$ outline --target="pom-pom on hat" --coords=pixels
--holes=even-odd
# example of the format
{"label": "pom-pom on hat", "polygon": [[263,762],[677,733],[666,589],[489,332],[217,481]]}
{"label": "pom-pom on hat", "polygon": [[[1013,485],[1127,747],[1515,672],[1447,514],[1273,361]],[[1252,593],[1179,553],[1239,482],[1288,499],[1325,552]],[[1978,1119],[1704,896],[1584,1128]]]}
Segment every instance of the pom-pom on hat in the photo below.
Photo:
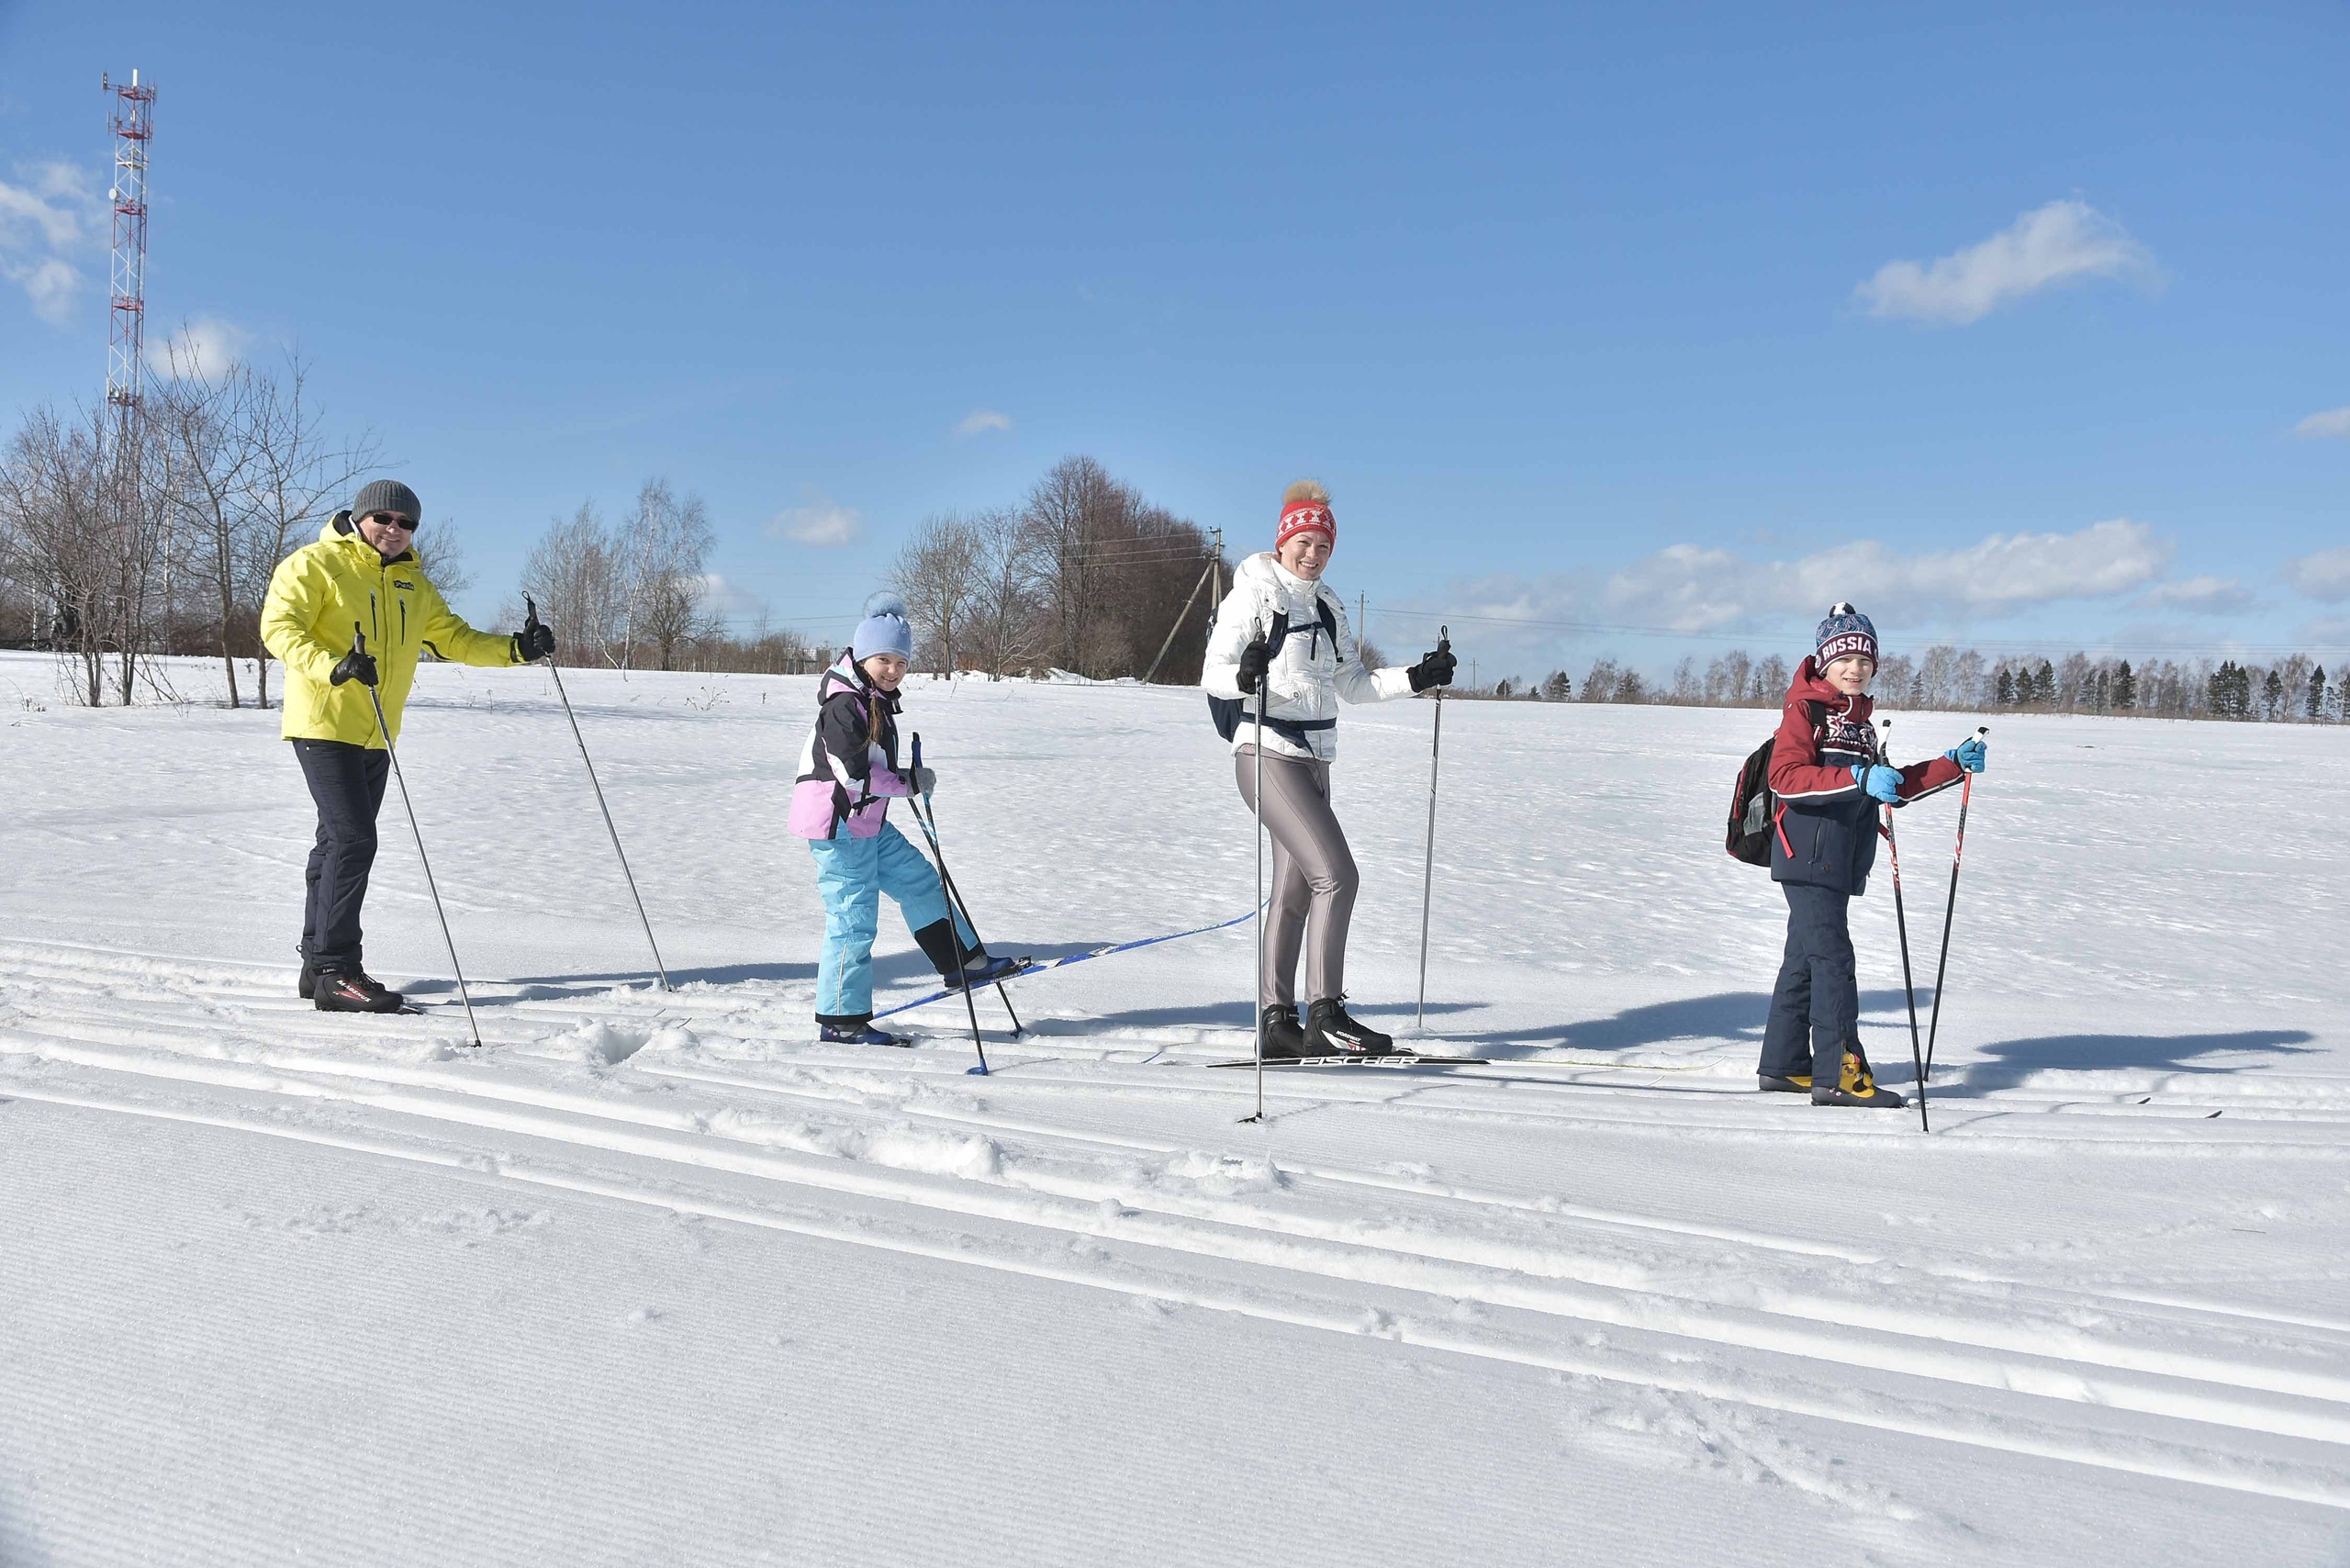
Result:
{"label": "pom-pom on hat", "polygon": [[1284,495],[1275,543],[1276,552],[1294,534],[1308,529],[1319,530],[1335,545],[1335,522],[1326,488],[1315,480],[1301,480],[1290,486]]}
{"label": "pom-pom on hat", "polygon": [[1817,630],[1815,667],[1823,671],[1838,658],[1856,655],[1866,656],[1874,666],[1879,664],[1879,644],[1873,622],[1850,602],[1841,601],[1833,606]]}
{"label": "pom-pom on hat", "polygon": [[903,600],[895,592],[881,590],[869,597],[864,607],[864,618],[857,626],[852,641],[853,660],[860,662],[878,654],[890,654],[912,661],[913,647],[913,636]]}

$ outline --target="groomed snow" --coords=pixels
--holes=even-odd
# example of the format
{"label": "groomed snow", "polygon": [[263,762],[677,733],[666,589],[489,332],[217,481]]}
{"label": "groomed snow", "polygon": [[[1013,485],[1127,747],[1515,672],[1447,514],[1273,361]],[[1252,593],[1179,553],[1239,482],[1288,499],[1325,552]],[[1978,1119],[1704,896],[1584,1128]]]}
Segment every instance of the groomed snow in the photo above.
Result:
{"label": "groomed snow", "polygon": [[[1261,1128],[1250,1073],[1203,1065],[1248,1052],[1248,925],[1020,981],[1024,1038],[985,1000],[990,1078],[976,1078],[960,1002],[912,1013],[914,1051],[820,1047],[810,1014],[821,920],[808,853],[780,824],[813,679],[566,674],[677,991],[663,994],[547,675],[427,668],[401,752],[487,1047],[472,1049],[396,792],[367,917],[370,968],[434,1005],[416,1019],[323,1016],[292,994],[309,806],[271,711],[70,709],[45,658],[0,657],[0,1563],[1002,1564],[2338,1562],[2350,1549],[2349,730],[2003,716],[1975,797],[1927,1137],[1912,1114],[1822,1109],[1751,1088],[1784,905],[1718,846],[1730,780],[1767,712],[1461,702],[1447,708],[1427,1021],[1438,1047],[1500,1058],[1490,1068],[1269,1074]],[[995,949],[1047,956],[1227,919],[1250,906],[1250,826],[1197,693],[1107,685],[912,682],[903,722],[923,733],[948,857]],[[1348,712],[1336,790],[1364,876],[1348,985],[1362,1017],[1411,1034],[1431,711],[1424,701]],[[1885,1082],[1912,1088],[1888,865],[1856,915],[1868,1047]],[[1955,791],[1899,820],[1922,1008],[1949,876]],[[885,1005],[935,983],[889,912],[877,963]],[[1895,713],[1897,756],[1953,745],[1977,716]]]}

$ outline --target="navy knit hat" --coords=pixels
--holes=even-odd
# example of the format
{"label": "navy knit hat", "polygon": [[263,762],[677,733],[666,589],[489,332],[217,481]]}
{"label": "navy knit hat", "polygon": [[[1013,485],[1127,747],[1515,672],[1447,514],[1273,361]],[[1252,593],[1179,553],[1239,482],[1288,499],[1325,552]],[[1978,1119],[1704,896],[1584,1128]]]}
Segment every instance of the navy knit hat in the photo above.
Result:
{"label": "navy knit hat", "polygon": [[396,512],[420,522],[422,519],[420,501],[412,489],[397,480],[383,479],[371,482],[363,487],[352,501],[350,510],[353,520],[363,520],[375,512]]}
{"label": "navy knit hat", "polygon": [[902,599],[896,594],[884,589],[870,596],[864,608],[865,617],[858,625],[852,640],[853,659],[858,663],[877,654],[890,654],[912,661],[914,641]]}
{"label": "navy knit hat", "polygon": [[1815,668],[1824,670],[1838,658],[1858,654],[1867,657],[1874,666],[1879,664],[1879,644],[1873,623],[1849,602],[1835,603],[1817,630]]}

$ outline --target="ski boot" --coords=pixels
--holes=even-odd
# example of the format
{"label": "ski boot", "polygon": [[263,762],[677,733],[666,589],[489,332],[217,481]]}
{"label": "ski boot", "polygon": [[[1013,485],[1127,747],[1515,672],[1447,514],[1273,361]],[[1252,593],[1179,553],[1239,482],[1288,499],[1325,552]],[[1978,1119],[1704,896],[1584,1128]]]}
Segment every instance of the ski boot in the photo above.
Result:
{"label": "ski boot", "polygon": [[1858,1052],[1847,1052],[1842,1058],[1842,1070],[1835,1084],[1819,1082],[1816,1076],[1811,1087],[1811,1103],[1816,1105],[1841,1105],[1898,1109],[1906,1106],[1906,1099],[1895,1092],[1876,1086],[1864,1058]]}
{"label": "ski boot", "polygon": [[959,977],[952,971],[944,974],[943,982],[948,991],[960,989],[965,985],[977,989],[1004,979],[1024,967],[1024,960],[1007,957],[989,957],[982,952],[968,961]]}
{"label": "ski boot", "polygon": [[385,987],[358,969],[346,970],[320,969],[314,971],[313,1004],[317,1010],[326,1012],[384,1014],[399,1013],[407,1004],[404,996]]}
{"label": "ski boot", "polygon": [[1813,1084],[1814,1079],[1808,1074],[1793,1074],[1783,1076],[1763,1073],[1758,1075],[1758,1088],[1763,1092],[1808,1093]]}
{"label": "ski boot", "polygon": [[819,1026],[822,1043],[907,1047],[914,1043],[910,1036],[898,1036],[875,1026],[868,1021],[854,1023],[823,1023]]}
{"label": "ski boot", "polygon": [[302,963],[297,984],[297,993],[300,999],[307,1001],[315,1000],[318,977],[318,971],[313,968],[308,959],[305,958]]}
{"label": "ski boot", "polygon": [[1304,1032],[1304,1052],[1305,1056],[1339,1055],[1376,1057],[1394,1054],[1393,1037],[1370,1028],[1352,1019],[1343,1008],[1343,997],[1319,1000],[1310,1003]]}
{"label": "ski boot", "polygon": [[1304,1034],[1293,1004],[1275,1004],[1264,1008],[1261,1020],[1263,1058],[1267,1060],[1293,1060],[1307,1055]]}

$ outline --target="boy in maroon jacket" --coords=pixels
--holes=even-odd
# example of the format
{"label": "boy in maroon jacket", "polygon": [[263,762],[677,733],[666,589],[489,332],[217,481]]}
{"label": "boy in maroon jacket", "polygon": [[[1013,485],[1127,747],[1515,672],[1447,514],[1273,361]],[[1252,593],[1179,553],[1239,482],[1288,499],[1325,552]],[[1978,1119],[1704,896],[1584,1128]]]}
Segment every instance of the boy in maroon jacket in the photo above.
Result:
{"label": "boy in maroon jacket", "polygon": [[1903,1097],[1875,1086],[1859,1039],[1855,961],[1847,922],[1849,901],[1863,894],[1879,832],[1879,808],[1910,801],[1945,788],[1985,767],[1984,743],[1977,737],[1940,756],[1898,769],[1885,765],[1867,689],[1875,673],[1879,649],[1873,623],[1847,602],[1839,602],[1818,628],[1815,655],[1804,661],[1793,678],[1772,754],[1768,782],[1777,797],[1771,868],[1789,904],[1788,935],[1765,1032],[1758,1078],[1762,1090],[1810,1092],[1812,1103],[1901,1107]]}

